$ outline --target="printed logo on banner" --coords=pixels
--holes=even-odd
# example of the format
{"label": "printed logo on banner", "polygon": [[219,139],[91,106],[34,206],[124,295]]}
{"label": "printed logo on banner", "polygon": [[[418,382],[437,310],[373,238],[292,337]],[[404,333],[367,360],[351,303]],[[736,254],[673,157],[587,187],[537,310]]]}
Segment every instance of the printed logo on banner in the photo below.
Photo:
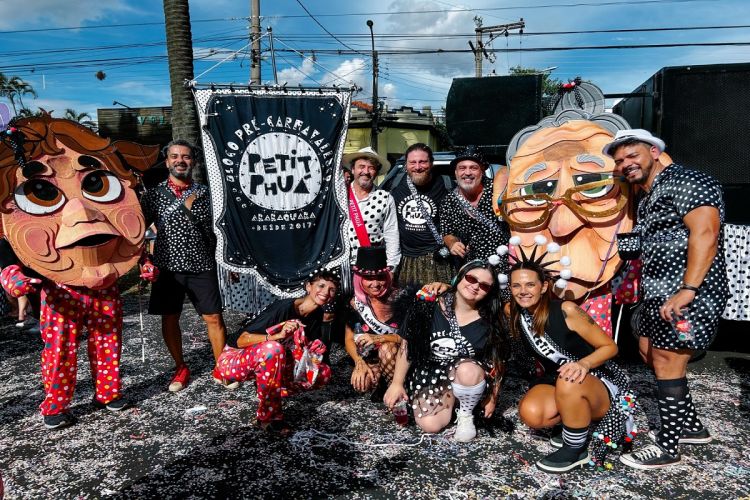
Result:
{"label": "printed logo on banner", "polygon": [[242,191],[251,202],[263,208],[285,211],[298,210],[312,203],[320,192],[323,174],[318,155],[310,144],[300,137],[285,133],[279,134],[265,134],[253,140],[244,152],[240,165],[239,180]]}

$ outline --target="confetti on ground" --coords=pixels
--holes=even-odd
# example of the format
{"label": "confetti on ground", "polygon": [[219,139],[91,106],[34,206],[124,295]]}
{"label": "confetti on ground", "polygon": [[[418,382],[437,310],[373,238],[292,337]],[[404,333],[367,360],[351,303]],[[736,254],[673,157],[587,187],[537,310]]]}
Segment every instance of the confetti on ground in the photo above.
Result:
{"label": "confetti on ground", "polygon": [[[182,319],[186,360],[193,374],[187,389],[176,394],[165,391],[174,368],[161,339],[159,318],[145,315],[146,363],[142,363],[137,296],[127,295],[122,369],[125,393],[135,407],[118,413],[95,410],[90,404],[93,394],[84,341],[79,349],[79,381],[72,411],[80,422],[69,429],[46,431],[37,410],[43,396],[38,367],[41,344],[37,336],[18,331],[10,320],[0,320],[0,467],[7,499],[46,498],[318,498],[323,497],[436,499],[513,498],[565,499],[572,498],[639,498],[741,498],[750,494],[750,355],[714,352],[691,366],[691,387],[703,419],[715,435],[714,444],[682,447],[682,465],[661,471],[635,471],[616,462],[612,471],[597,473],[578,470],[559,477],[538,471],[533,463],[554,450],[543,436],[534,436],[519,420],[516,406],[527,383],[508,375],[492,427],[495,437],[482,427],[476,440],[467,444],[454,443],[449,434],[423,436],[413,425],[400,429],[383,406],[355,393],[348,385],[351,368],[341,347],[332,351],[333,384],[320,391],[301,394],[284,400],[288,422],[296,432],[288,440],[272,436],[254,426],[255,392],[252,382],[231,393],[211,381],[212,358],[203,323],[188,304]],[[638,416],[637,426],[643,428],[656,421],[653,378],[643,366],[634,360],[626,365],[645,411]],[[230,312],[226,317],[229,329],[238,326],[242,316]]]}

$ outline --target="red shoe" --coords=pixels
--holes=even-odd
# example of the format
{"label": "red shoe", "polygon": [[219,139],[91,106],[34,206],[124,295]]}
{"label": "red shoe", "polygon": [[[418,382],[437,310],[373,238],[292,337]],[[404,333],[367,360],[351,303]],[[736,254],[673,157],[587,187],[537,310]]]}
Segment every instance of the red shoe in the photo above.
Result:
{"label": "red shoe", "polygon": [[178,392],[184,389],[187,385],[190,378],[190,372],[187,365],[183,364],[178,366],[168,388],[169,392]]}
{"label": "red shoe", "polygon": [[219,384],[223,386],[229,390],[233,390],[237,389],[240,385],[238,381],[229,382],[222,376],[218,366],[216,366],[212,373],[212,377],[215,383]]}

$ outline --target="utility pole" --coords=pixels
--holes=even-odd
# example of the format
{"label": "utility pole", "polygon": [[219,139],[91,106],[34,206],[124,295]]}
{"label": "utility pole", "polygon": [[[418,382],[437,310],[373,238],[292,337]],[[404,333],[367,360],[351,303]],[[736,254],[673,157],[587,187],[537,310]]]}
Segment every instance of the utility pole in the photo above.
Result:
{"label": "utility pole", "polygon": [[250,83],[258,85],[261,84],[261,57],[260,34],[260,0],[251,0],[251,27],[250,31],[251,51],[251,66]]}
{"label": "utility pole", "polygon": [[378,91],[378,53],[375,49],[373,27],[374,24],[372,20],[367,20],[366,24],[369,28],[371,37],[372,53],[372,86],[373,90],[372,105],[371,136],[371,146],[377,153],[378,145],[378,128],[379,114]]}
{"label": "utility pole", "polygon": [[485,27],[479,26],[475,28],[476,38],[476,46],[470,41],[468,42],[471,49],[474,54],[475,60],[475,76],[478,78],[482,77],[482,57],[490,57],[486,50],[485,45],[482,40],[484,33],[499,33],[490,37],[490,42],[496,37],[502,35],[509,36],[509,30],[518,30],[522,34],[525,27],[525,23],[522,17],[519,22]]}

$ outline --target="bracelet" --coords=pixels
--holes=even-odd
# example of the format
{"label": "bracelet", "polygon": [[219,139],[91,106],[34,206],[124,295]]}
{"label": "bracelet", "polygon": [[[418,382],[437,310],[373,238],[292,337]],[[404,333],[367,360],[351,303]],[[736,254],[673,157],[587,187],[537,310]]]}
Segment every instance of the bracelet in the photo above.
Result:
{"label": "bracelet", "polygon": [[680,287],[680,289],[685,290],[687,290],[695,292],[699,292],[699,287],[697,287],[685,284],[686,283],[682,283]]}

